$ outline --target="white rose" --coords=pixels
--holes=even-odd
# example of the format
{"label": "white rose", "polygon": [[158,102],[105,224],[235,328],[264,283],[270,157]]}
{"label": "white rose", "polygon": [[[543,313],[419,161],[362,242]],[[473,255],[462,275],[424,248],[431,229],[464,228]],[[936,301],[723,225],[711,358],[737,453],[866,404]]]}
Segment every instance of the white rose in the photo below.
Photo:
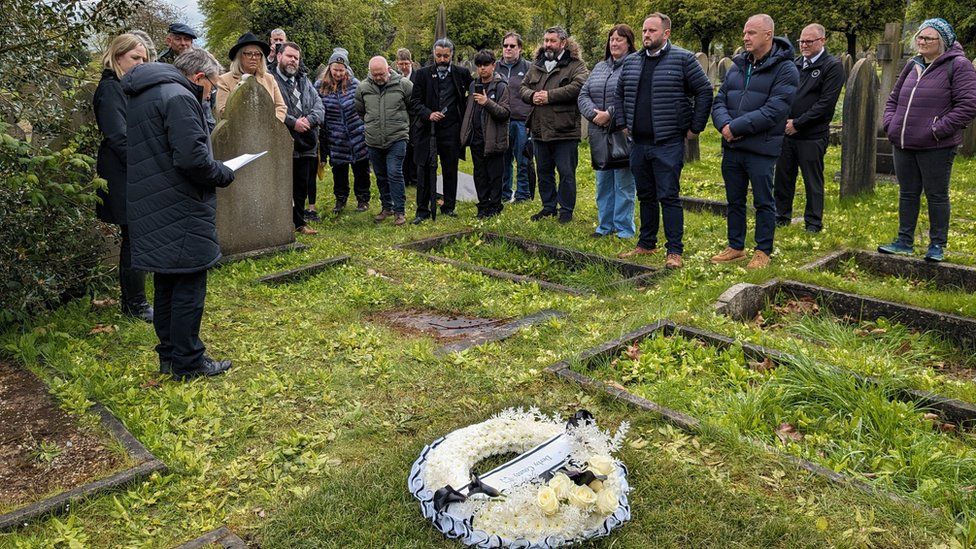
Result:
{"label": "white rose", "polygon": [[553,515],[559,510],[559,501],[555,491],[550,486],[541,486],[538,491],[536,501],[539,508],[547,515]]}
{"label": "white rose", "polygon": [[589,458],[587,462],[589,466],[588,469],[596,474],[606,476],[611,474],[616,467],[615,460],[609,456],[605,455],[594,455]]}
{"label": "white rose", "polygon": [[618,496],[614,490],[608,489],[600,492],[597,496],[597,500],[596,504],[599,511],[604,514],[608,514],[614,512],[618,506]]}
{"label": "white rose", "polygon": [[569,502],[579,508],[586,508],[593,505],[597,500],[597,494],[587,486],[576,486],[570,493]]}
{"label": "white rose", "polygon": [[569,498],[571,491],[575,485],[565,473],[557,473],[550,480],[548,484],[555,492],[558,498],[564,500]]}
{"label": "white rose", "polygon": [[604,486],[603,481],[599,480],[592,480],[588,485],[594,492],[598,493],[602,491]]}

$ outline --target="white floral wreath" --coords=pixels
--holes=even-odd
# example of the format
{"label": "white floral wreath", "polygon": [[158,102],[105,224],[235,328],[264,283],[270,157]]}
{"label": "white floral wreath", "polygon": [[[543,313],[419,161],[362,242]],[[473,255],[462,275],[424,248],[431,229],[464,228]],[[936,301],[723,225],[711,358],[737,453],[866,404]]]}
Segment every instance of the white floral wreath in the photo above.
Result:
{"label": "white floral wreath", "polygon": [[[626,466],[613,457],[623,440],[629,425],[624,421],[614,436],[600,430],[587,412],[580,412],[567,424],[557,417],[548,417],[533,409],[507,409],[483,422],[454,431],[426,446],[413,465],[408,480],[408,489],[420,503],[422,512],[445,535],[476,547],[550,548],[607,535],[630,518]],[[487,473],[480,478],[471,474],[471,468],[486,457],[516,452],[521,456]],[[506,478],[505,473],[519,468],[519,461],[542,455],[547,467],[542,471],[524,467],[523,474],[497,491],[491,484]]]}

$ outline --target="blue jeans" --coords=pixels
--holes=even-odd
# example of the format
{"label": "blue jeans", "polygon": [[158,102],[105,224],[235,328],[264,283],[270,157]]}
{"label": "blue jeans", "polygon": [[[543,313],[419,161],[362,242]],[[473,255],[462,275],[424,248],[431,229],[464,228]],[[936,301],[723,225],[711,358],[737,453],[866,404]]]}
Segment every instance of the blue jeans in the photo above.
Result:
{"label": "blue jeans", "polygon": [[407,140],[401,140],[394,143],[387,149],[368,147],[370,159],[376,178],[383,211],[393,211],[396,214],[405,214],[405,186],[403,174],[403,163],[406,152]]}
{"label": "blue jeans", "polygon": [[595,170],[596,180],[596,198],[598,213],[598,226],[595,232],[605,235],[615,232],[619,238],[630,238],[634,236],[636,230],[634,222],[635,184],[634,176],[629,168],[620,168],[605,170]]}
{"label": "blue jeans", "polygon": [[723,148],[722,173],[726,190],[728,206],[728,247],[742,251],[745,247],[746,223],[746,206],[749,183],[752,182],[753,200],[756,211],[756,222],[755,231],[756,249],[771,255],[773,248],[776,212],[774,196],[774,170],[777,157],[769,156]]}
{"label": "blue jeans", "polygon": [[528,138],[525,121],[510,120],[509,127],[509,147],[504,157],[504,165],[502,201],[512,199],[512,178],[513,172],[512,165],[513,159],[516,163],[516,186],[514,198],[518,200],[528,200],[530,197],[528,177],[528,160],[523,153]]}
{"label": "blue jeans", "polygon": [[640,235],[637,246],[647,249],[657,248],[657,237],[660,221],[663,219],[667,253],[683,254],[683,210],[680,198],[680,177],[684,160],[684,143],[682,139],[674,143],[657,144],[634,142],[631,151],[630,163],[636,186],[636,195],[640,205]]}
{"label": "blue jeans", "polygon": [[[537,166],[539,194],[543,204],[543,209],[562,215],[572,215],[575,206],[576,196],[576,170],[578,162],[578,140],[543,141],[533,140],[535,156]],[[559,183],[557,191],[556,178],[557,170],[559,175]]]}

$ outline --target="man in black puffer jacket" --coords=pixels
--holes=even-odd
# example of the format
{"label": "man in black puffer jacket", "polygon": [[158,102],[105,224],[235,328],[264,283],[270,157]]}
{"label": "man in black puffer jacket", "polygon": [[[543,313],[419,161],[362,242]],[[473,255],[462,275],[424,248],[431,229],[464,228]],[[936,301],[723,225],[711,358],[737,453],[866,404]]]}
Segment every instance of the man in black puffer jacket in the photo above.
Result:
{"label": "man in black puffer jacket", "polygon": [[749,18],[744,27],[743,36],[745,52],[735,57],[713,104],[712,117],[715,126],[723,135],[723,152],[722,171],[728,203],[728,247],[711,259],[714,264],[745,259],[746,202],[749,183],[752,182],[754,204],[756,209],[756,250],[747,268],[758,269],[768,266],[773,248],[776,214],[773,193],[773,169],[781,150],[786,122],[798,83],[798,72],[793,60],[794,49],[787,39],[774,36],[774,23],[770,15],[758,14]]}
{"label": "man in black puffer jacket", "polygon": [[624,59],[617,85],[615,117],[619,125],[627,128],[633,140],[630,162],[636,185],[636,193],[640,206],[640,235],[636,248],[618,255],[623,258],[656,253],[659,220],[663,218],[667,252],[665,266],[674,269],[682,267],[683,239],[683,211],[680,199],[680,177],[684,159],[684,140],[698,134],[706,127],[712,102],[712,85],[692,53],[670,43],[671,19],[662,13],[653,13],[646,18],[642,28],[643,48]]}
{"label": "man in black puffer jacket", "polygon": [[138,66],[124,76],[122,86],[129,99],[127,109],[127,217],[131,240],[133,268],[154,273],[154,327],[160,342],[156,349],[160,359],[160,371],[182,380],[204,375],[216,375],[230,369],[231,361],[215,361],[206,355],[199,334],[206,293],[207,272],[221,257],[216,228],[216,187],[227,187],[234,179],[233,171],[214,159],[202,101],[210,95],[213,80],[224,70],[206,50],[195,49],[178,56],[173,64],[152,63]]}

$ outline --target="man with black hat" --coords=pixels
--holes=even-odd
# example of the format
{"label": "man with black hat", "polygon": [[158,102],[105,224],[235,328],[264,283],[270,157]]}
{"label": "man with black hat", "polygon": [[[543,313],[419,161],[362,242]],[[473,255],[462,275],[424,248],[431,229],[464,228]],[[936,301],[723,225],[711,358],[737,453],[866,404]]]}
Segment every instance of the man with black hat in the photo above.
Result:
{"label": "man with black hat", "polygon": [[284,122],[287,111],[287,106],[275,79],[267,70],[262,58],[267,56],[270,51],[270,46],[253,34],[249,32],[242,35],[234,46],[229,50],[230,67],[228,72],[221,75],[216,82],[217,92],[216,97],[215,110],[217,117],[223,117],[227,101],[231,93],[249,78],[255,78],[260,85],[269,93],[275,105],[275,114],[280,121]]}
{"label": "man with black hat", "polygon": [[197,37],[197,33],[189,26],[182,23],[174,23],[168,26],[168,33],[165,40],[168,47],[165,51],[160,54],[156,61],[172,64],[176,57],[185,52],[193,49],[193,42]]}

